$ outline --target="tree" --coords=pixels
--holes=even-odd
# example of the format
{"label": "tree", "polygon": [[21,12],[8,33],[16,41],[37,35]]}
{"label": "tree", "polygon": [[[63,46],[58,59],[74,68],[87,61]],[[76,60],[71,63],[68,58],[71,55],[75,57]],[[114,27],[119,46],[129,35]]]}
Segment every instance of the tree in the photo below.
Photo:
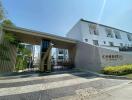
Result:
{"label": "tree", "polygon": [[2,25],[5,26],[15,26],[13,22],[11,20],[7,19],[5,19],[4,21],[3,19]]}
{"label": "tree", "polygon": [[4,20],[5,18],[5,13],[4,9],[2,5],[2,2],[0,0],[0,21]]}

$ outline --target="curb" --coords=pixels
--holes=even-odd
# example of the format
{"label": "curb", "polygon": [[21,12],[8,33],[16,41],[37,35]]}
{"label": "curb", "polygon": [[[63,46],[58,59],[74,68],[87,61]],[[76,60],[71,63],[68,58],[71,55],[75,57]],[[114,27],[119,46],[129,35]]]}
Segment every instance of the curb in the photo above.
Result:
{"label": "curb", "polygon": [[93,74],[94,74],[100,77],[106,78],[119,79],[128,80],[132,80],[132,79],[128,78],[124,76],[120,76],[110,75],[100,74],[96,72],[89,71],[85,71],[90,73]]}

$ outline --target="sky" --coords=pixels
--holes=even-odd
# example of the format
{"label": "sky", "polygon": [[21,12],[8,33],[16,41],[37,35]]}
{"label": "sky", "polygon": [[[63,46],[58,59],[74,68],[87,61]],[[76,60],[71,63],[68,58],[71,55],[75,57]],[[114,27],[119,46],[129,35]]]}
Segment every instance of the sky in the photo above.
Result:
{"label": "sky", "polygon": [[1,0],[4,7],[6,11],[6,16],[17,26],[30,29],[36,30],[53,34],[63,36],[77,23],[78,20],[82,18],[89,21],[98,22],[98,23],[114,27],[122,30],[127,31],[132,33],[132,0]]}

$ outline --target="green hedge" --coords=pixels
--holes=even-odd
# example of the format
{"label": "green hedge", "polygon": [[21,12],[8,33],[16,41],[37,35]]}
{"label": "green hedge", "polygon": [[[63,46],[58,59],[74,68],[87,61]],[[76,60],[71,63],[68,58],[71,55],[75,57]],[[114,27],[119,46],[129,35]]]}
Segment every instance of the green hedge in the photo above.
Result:
{"label": "green hedge", "polygon": [[103,74],[114,75],[124,75],[132,73],[132,64],[129,64],[129,65],[115,66],[111,66],[105,67],[102,71]]}

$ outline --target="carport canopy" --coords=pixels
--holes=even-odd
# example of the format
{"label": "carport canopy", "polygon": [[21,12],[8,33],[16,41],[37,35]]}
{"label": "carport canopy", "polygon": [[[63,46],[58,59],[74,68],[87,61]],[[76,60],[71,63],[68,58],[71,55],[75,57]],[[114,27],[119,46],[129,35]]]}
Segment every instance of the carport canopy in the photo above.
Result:
{"label": "carport canopy", "polygon": [[27,43],[35,45],[40,45],[41,41],[42,40],[44,39],[49,40],[54,44],[52,45],[56,48],[61,48],[68,49],[74,46],[76,46],[77,42],[76,40],[71,39],[64,37],[51,34],[43,32],[41,32],[37,31],[24,28],[16,27],[7,26],[3,26],[3,30],[6,32],[9,32],[15,35],[17,39],[25,43]]}

